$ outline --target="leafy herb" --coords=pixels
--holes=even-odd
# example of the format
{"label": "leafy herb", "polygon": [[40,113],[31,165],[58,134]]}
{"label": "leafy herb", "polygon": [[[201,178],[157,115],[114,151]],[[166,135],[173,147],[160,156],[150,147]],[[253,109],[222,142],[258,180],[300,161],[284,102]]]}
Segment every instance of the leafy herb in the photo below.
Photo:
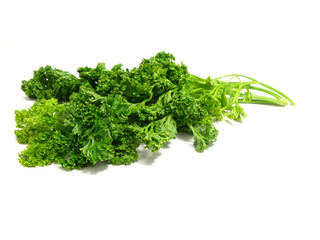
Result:
{"label": "leafy herb", "polygon": [[[102,161],[115,165],[128,165],[138,160],[137,147],[142,143],[152,151],[158,151],[166,143],[175,138],[178,132],[183,131],[193,134],[195,150],[201,152],[208,148],[217,138],[218,132],[212,124],[225,118],[240,121],[246,116],[240,103],[252,103],[284,106],[289,103],[294,105],[293,101],[281,92],[252,78],[242,75],[232,74],[217,78],[208,78],[204,79],[188,73],[187,67],[183,63],[177,64],[173,55],[161,51],[149,59],[143,59],[139,67],[130,70],[122,68],[121,64],[115,65],[111,70],[107,70],[104,63],[99,63],[96,68],[82,67],[78,69],[79,78],[67,72],[47,66],[35,71],[32,79],[22,82],[22,90],[30,97],[39,100],[28,110],[15,111],[17,127],[15,133],[20,144],[28,144],[27,148],[19,154],[19,160],[22,165],[28,167],[43,166],[56,163],[69,170],[91,166]],[[265,94],[256,96],[253,91]]]}

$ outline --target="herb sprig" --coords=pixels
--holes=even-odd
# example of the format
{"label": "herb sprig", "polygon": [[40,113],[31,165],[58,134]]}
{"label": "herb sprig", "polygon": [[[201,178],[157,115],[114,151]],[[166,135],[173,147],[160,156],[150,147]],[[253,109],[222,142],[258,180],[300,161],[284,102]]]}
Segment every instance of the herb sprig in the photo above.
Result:
{"label": "herb sprig", "polygon": [[201,153],[217,139],[218,131],[212,124],[225,118],[237,121],[241,121],[246,115],[240,104],[245,103],[264,104],[282,106],[295,104],[288,96],[276,89],[247,76],[237,74],[233,74],[215,78],[202,78],[188,73],[187,67],[183,63],[177,64],[173,55],[165,52],[160,52],[148,59],[143,59],[139,66],[130,70],[123,68],[121,64],[115,65],[110,71],[106,68],[104,63],[98,63],[97,68],[83,67],[78,68],[79,78],[68,72],[46,66],[34,72],[33,78],[27,81],[22,81],[22,90],[31,98],[38,100],[27,110],[15,110],[17,127],[15,133],[19,143],[29,145],[19,155],[19,160],[22,165],[27,167],[44,166],[54,163],[58,163],[64,168],[70,170],[91,166],[103,161],[115,165],[128,165],[138,160],[137,148],[142,142],[150,151],[157,151],[162,148],[165,143],[176,137],[177,133],[183,131],[193,134],[195,150]]}

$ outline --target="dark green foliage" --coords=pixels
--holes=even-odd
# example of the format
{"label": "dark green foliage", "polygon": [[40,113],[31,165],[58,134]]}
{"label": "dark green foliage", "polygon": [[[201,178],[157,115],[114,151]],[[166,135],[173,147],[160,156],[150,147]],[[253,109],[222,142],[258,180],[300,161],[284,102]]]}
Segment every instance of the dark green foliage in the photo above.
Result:
{"label": "dark green foliage", "polygon": [[40,67],[38,71],[34,71],[34,77],[28,81],[22,81],[21,89],[25,92],[27,96],[31,98],[35,98],[39,100],[44,99],[56,98],[60,101],[68,101],[70,96],[74,92],[78,92],[79,88],[83,81],[77,78],[68,72],[63,71],[58,69],[52,69],[51,66],[47,66],[43,67]]}
{"label": "dark green foliage", "polygon": [[[234,74],[214,79],[209,78],[205,79],[189,74],[187,68],[183,63],[177,64],[173,55],[161,51],[149,59],[143,59],[139,67],[130,70],[122,68],[121,64],[115,65],[111,70],[107,70],[104,63],[99,63],[96,68],[84,67],[78,68],[79,78],[67,72],[46,66],[34,72],[34,77],[28,81],[22,81],[22,89],[28,97],[40,100],[27,110],[16,111],[17,130],[15,132],[19,143],[28,144],[27,148],[19,154],[19,160],[22,165],[27,167],[44,166],[54,163],[58,163],[64,168],[70,170],[91,166],[103,161],[115,165],[128,165],[138,160],[137,148],[142,142],[150,151],[158,151],[163,145],[176,137],[178,131],[186,131],[194,135],[195,150],[201,152],[208,148],[217,138],[218,132],[213,125],[213,121],[220,121],[224,118],[240,121],[246,116],[239,103],[254,103],[286,105],[288,100],[292,105],[293,103],[287,96],[275,89],[248,77]],[[269,94],[271,97],[252,95],[251,89]],[[231,78],[227,82],[219,80],[225,77]],[[239,77],[250,79],[243,83]],[[260,84],[263,88],[254,87],[253,84]]]}

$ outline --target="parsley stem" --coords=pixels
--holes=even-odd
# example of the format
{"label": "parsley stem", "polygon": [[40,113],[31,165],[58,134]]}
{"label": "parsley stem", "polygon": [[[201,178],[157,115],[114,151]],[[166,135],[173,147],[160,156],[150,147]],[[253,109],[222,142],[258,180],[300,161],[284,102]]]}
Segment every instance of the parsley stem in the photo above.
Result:
{"label": "parsley stem", "polygon": [[271,90],[277,93],[289,101],[291,105],[295,105],[295,103],[286,95],[280,91],[266,84],[260,82],[250,77],[243,75],[239,75],[237,76],[244,77],[253,81],[255,81],[262,86]]}
{"label": "parsley stem", "polygon": [[[201,96],[203,92],[209,91],[210,93],[214,94],[218,88],[224,87],[224,93],[234,98],[231,104],[235,104],[239,99],[239,103],[245,103],[266,104],[284,106],[288,104],[288,101],[292,105],[296,104],[286,95],[280,91],[266,84],[262,83],[255,79],[244,75],[236,74],[229,74],[221,77],[210,79],[212,78],[208,78],[204,79],[194,75],[190,74],[189,80],[194,84],[194,88],[190,92],[197,96]],[[245,100],[244,95],[241,91],[245,89],[249,91],[250,90],[254,90],[265,93],[272,97],[263,96],[257,95],[252,95],[251,101]],[[240,77],[248,79],[250,81],[241,81]],[[231,78],[227,81],[220,80],[224,78]],[[238,81],[233,81],[235,77]],[[262,87],[254,86],[255,84]]]}
{"label": "parsley stem", "polygon": [[[282,99],[277,99],[263,96],[253,95],[252,96],[252,101],[251,99],[250,103],[258,104],[262,104],[275,105],[284,106],[288,104]],[[239,99],[239,102],[241,103],[245,103],[247,102],[243,102],[242,99]]]}

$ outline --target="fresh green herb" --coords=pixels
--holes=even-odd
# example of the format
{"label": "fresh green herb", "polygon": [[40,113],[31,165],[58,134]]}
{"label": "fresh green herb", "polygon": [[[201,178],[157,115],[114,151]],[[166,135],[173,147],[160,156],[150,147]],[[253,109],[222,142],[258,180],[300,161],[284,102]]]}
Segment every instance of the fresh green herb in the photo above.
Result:
{"label": "fresh green herb", "polygon": [[[184,131],[194,135],[195,150],[201,152],[208,148],[217,138],[218,132],[212,123],[226,118],[240,122],[246,115],[240,103],[252,103],[284,106],[290,103],[294,105],[293,101],[281,92],[252,78],[242,75],[232,74],[217,78],[208,78],[204,79],[188,73],[187,67],[183,63],[177,64],[173,55],[164,52],[160,52],[148,59],[143,59],[139,67],[131,70],[123,69],[121,64],[114,66],[111,70],[107,70],[104,63],[99,63],[96,68],[83,67],[78,69],[79,78],[67,72],[47,66],[35,71],[32,79],[22,82],[22,89],[29,97],[39,100],[28,110],[15,111],[17,127],[15,133],[19,143],[29,145],[19,155],[19,160],[22,165],[28,167],[43,166],[56,163],[69,170],[91,166],[103,161],[115,165],[128,165],[138,160],[137,147],[142,143],[152,151],[158,151],[166,143],[175,138],[178,132]],[[252,94],[253,92],[263,93],[261,95]]]}

